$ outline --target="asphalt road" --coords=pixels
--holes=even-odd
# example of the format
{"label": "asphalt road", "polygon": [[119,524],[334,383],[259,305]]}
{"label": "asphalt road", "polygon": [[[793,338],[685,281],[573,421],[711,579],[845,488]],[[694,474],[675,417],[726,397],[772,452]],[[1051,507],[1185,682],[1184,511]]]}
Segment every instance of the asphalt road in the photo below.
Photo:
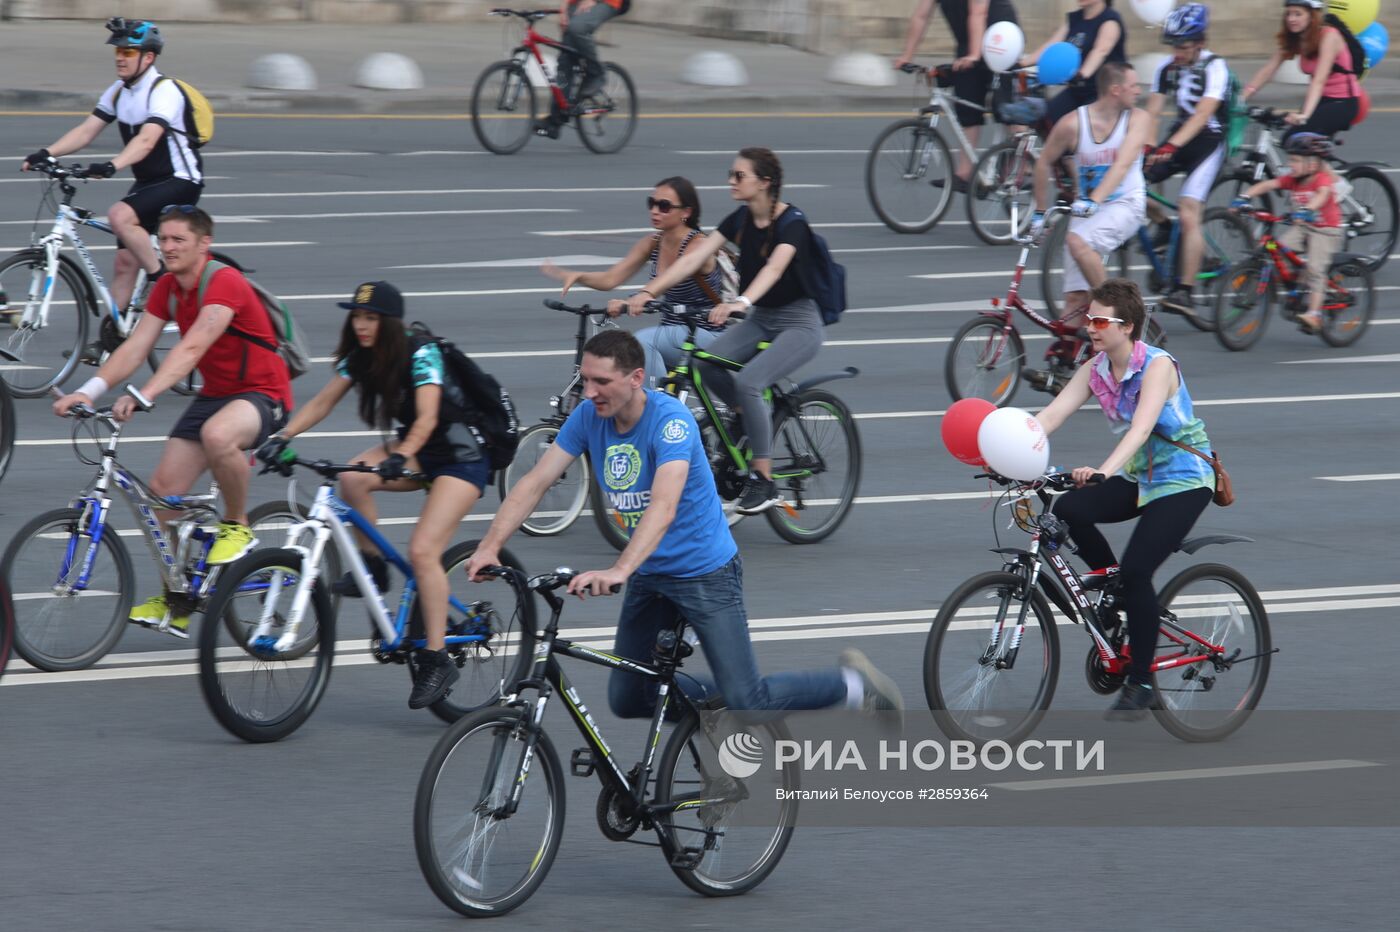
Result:
{"label": "asphalt road", "polygon": [[[912,708],[924,704],[919,656],[936,606],[964,577],[995,566],[992,511],[969,470],[948,457],[937,440],[947,339],[975,308],[1004,291],[1014,254],[975,243],[955,203],[949,221],[922,237],[890,234],[871,213],[860,181],[865,149],[888,117],[783,117],[643,120],[632,145],[616,157],[591,156],[573,139],[534,142],[516,158],[481,154],[462,120],[223,119],[207,164],[218,244],[256,269],[256,278],[289,300],[319,356],[330,354],[344,314],[333,306],[364,279],[389,278],[408,294],[409,314],[465,346],[510,389],[527,420],[540,416],[568,373],[571,322],[539,304],[555,290],[535,268],[543,258],[600,266],[621,255],[647,223],[642,201],[654,179],[680,173],[701,184],[707,227],[729,210],[723,173],[740,144],[770,144],[784,157],[787,198],[809,213],[849,271],[852,307],[807,373],[856,365],[862,376],[835,387],[858,414],[866,458],[859,503],[837,535],[815,548],[786,545],[759,519],[737,526],[761,667],[768,670],[825,665],[846,645],[857,645],[899,681]],[[0,685],[0,910],[6,929],[424,929],[456,922],[425,887],[413,857],[410,816],[416,777],[441,725],[405,707],[408,676],[346,653],[318,712],[300,732],[275,746],[245,746],[224,733],[203,708],[183,645],[132,630],[104,665],[76,675],[35,674],[14,661]],[[502,927],[852,928],[1067,929],[1108,923],[1138,929],[1227,924],[1240,929],[1372,928],[1393,916],[1394,829],[1213,828],[1105,829],[801,829],[777,872],[750,896],[708,902],[685,891],[655,853],[605,842],[592,822],[596,785],[573,779],[564,849],[540,892]],[[1238,355],[1169,318],[1170,345],[1238,489],[1236,506],[1207,511],[1196,532],[1246,534],[1257,541],[1199,555],[1238,566],[1266,596],[1278,654],[1263,705],[1268,709],[1396,710],[1387,675],[1400,657],[1389,637],[1400,595],[1395,556],[1400,275],[1394,262],[1381,272],[1378,320],[1358,345],[1335,351],[1275,320],[1257,348]],[[91,475],[70,454],[67,428],[39,402],[19,402],[21,444],[0,492],[0,537],[72,496]],[[586,519],[557,539],[516,541],[529,568],[606,566],[612,554]],[[0,174],[0,242],[22,247],[40,195],[38,182]],[[1112,441],[1099,416],[1084,413],[1053,438],[1053,464],[1095,464]],[[132,428],[123,462],[146,473],[183,403],[168,397]],[[346,404],[297,447],[332,459],[374,442]],[[1078,658],[1087,646],[1069,631],[1056,708],[1093,710],[1106,703],[1083,686]],[[59,135],[68,118],[8,118],[6,154],[16,158]],[[606,714],[602,676],[579,669],[575,679],[616,746],[641,730]],[[1400,118],[1377,113],[1347,156],[1383,158]],[[390,539],[402,545],[420,499],[406,494],[381,503]],[[612,625],[616,603],[571,605],[565,627]],[[1178,795],[1185,812],[1209,782],[1156,784],[1143,792]],[[103,208],[122,188],[112,183],[87,187],[78,203]],[[476,538],[498,502],[488,495],[460,535]],[[324,367],[294,385],[306,400],[330,373]],[[282,483],[259,479],[253,502],[281,495]],[[558,716],[549,724],[562,750],[576,745]],[[1339,791],[1341,778],[1309,783],[1309,792]],[[1046,399],[1023,388],[1017,403],[1036,408]],[[1180,744],[1180,767],[1194,767],[1196,749]],[[1179,555],[1163,569],[1161,581],[1192,561]],[[342,632],[358,627],[353,603],[342,614]]]}

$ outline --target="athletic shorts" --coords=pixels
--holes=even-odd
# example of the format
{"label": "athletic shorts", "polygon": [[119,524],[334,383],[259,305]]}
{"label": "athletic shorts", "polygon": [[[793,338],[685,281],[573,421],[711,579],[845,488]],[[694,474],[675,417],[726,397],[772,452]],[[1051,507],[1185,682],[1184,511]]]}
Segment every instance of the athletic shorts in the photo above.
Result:
{"label": "athletic shorts", "polygon": [[187,408],[171,431],[169,437],[200,442],[202,427],[211,417],[228,404],[237,400],[245,400],[253,404],[260,416],[261,424],[257,437],[247,449],[257,449],[276,431],[287,424],[288,415],[281,402],[261,393],[250,392],[220,397],[198,396]]}
{"label": "athletic shorts", "polygon": [[1225,145],[1219,135],[1203,132],[1175,152],[1172,158],[1153,167],[1144,169],[1144,176],[1149,183],[1154,184],[1161,182],[1179,173],[1187,175],[1178,197],[1192,199],[1204,203],[1225,160]]}
{"label": "athletic shorts", "polygon": [[[479,449],[472,434],[464,425],[453,424],[449,426],[445,439],[446,443],[420,450],[416,457],[422,472],[426,474],[429,482],[443,476],[459,479],[475,485],[483,495],[491,481],[492,472],[488,458]],[[408,428],[402,426],[396,431],[400,441],[408,434]]]}
{"label": "athletic shorts", "polygon": [[[1106,257],[1134,235],[1145,221],[1145,197],[1132,197],[1111,201],[1101,206],[1092,217],[1071,218],[1069,232],[1077,235],[1102,257]],[[1064,292],[1091,290],[1082,270],[1071,254],[1067,242],[1064,257]]]}
{"label": "athletic shorts", "polygon": [[174,204],[197,204],[203,186],[183,179],[173,177],[156,181],[137,182],[122,199],[137,215],[141,226],[152,234],[157,232],[160,214],[166,206]]}

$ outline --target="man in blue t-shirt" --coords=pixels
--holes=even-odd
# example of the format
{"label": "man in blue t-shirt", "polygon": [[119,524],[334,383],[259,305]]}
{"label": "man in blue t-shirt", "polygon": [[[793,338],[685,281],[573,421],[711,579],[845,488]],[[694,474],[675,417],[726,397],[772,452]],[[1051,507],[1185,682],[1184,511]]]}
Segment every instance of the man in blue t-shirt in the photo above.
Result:
{"label": "man in blue t-shirt", "polygon": [[[743,601],[741,562],[721,506],[696,423],[685,405],[670,395],[645,389],[644,349],[629,332],[610,329],[593,337],[585,346],[581,367],[585,398],[560,429],[557,440],[525,477],[517,481],[467,566],[468,577],[481,582],[480,570],[499,563],[499,549],[578,456],[587,452],[612,505],[629,527],[630,542],[611,568],[577,574],[568,587],[571,594],[602,596],[627,583],[614,649],[619,656],[648,662],[659,631],[674,628],[682,615],[696,631],[714,676],[714,683],[685,677],[686,691],[699,701],[721,695],[726,708],[742,710],[816,709],[836,706],[898,712],[904,706],[897,686],[857,650],[842,651],[839,667],[759,676]],[[609,701],[614,714],[624,718],[650,717],[656,705],[655,683],[619,669],[610,676]]]}

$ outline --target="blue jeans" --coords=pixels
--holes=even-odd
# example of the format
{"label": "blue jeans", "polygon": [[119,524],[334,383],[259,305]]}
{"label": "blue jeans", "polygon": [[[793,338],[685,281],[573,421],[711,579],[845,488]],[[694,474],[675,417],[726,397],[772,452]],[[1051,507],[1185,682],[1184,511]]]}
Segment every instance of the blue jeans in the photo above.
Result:
{"label": "blue jeans", "polygon": [[[695,629],[714,678],[679,673],[678,682],[690,698],[701,700],[719,694],[731,710],[806,710],[826,708],[843,702],[847,692],[840,668],[760,675],[749,634],[742,589],[742,564],[738,556],[710,574],[690,578],[637,574],[629,581],[618,624],[614,654],[650,665],[658,632],[674,628],[682,616]],[[619,718],[646,718],[654,714],[658,683],[622,670],[614,670],[609,681],[609,705]]]}
{"label": "blue jeans", "polygon": [[[645,359],[645,370],[649,385],[655,388],[671,368],[680,361],[682,354],[681,348],[688,338],[688,331],[684,325],[665,323],[660,325],[639,330],[634,335],[643,347]],[[719,336],[719,332],[697,328],[693,342],[696,347],[703,349],[711,345]]]}

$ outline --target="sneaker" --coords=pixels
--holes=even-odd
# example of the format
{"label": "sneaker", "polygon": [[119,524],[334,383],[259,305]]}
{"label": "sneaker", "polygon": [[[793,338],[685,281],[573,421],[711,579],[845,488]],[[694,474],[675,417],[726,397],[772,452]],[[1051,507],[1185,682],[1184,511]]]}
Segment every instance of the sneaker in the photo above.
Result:
{"label": "sneaker", "polygon": [[856,673],[863,685],[862,710],[869,712],[895,712],[898,726],[903,727],[904,700],[898,687],[890,677],[878,670],[863,652],[847,647],[839,656],[839,665]]}
{"label": "sneaker", "polygon": [[247,525],[231,522],[221,522],[216,536],[205,563],[211,566],[228,564],[236,561],[256,547],[258,540]]}
{"label": "sneaker", "polygon": [[[162,595],[149,599],[133,608],[128,617],[128,622],[151,629],[160,629],[171,612],[166,596]],[[170,617],[165,632],[180,639],[188,639],[190,616],[186,615],[182,617]]]}
{"label": "sneaker", "polygon": [[745,482],[740,494],[736,511],[745,515],[754,515],[762,513],[781,501],[775,481],[752,473]]}
{"label": "sneaker", "polygon": [[[94,341],[85,345],[82,349],[78,351],[80,363],[92,366],[101,366],[104,349],[100,341]],[[74,350],[67,349],[61,352],[65,359],[72,357]]]}
{"label": "sneaker", "polygon": [[[388,589],[389,583],[388,567],[384,557],[378,554],[369,554],[361,553],[362,557],[370,573],[372,581],[377,589],[382,593]],[[332,583],[330,588],[332,593],[339,596],[351,598],[362,598],[362,594],[352,573],[346,572],[340,579]]]}
{"label": "sneaker", "polygon": [[545,137],[552,139],[558,139],[560,135],[560,124],[551,118],[548,118],[537,121],[534,128],[535,135]]}
{"label": "sneaker", "polygon": [[1143,719],[1156,704],[1155,689],[1149,684],[1129,677],[1123,686],[1115,703],[1105,715],[1105,720],[1116,721],[1135,721]]}
{"label": "sneaker", "polygon": [[1309,311],[1298,315],[1297,320],[1301,331],[1308,334],[1316,334],[1320,332],[1324,322],[1321,313],[1316,311]]}
{"label": "sneaker", "polygon": [[437,703],[447,696],[460,675],[456,665],[446,651],[419,650],[414,656],[417,663],[413,687],[408,704],[411,709],[422,709]]}
{"label": "sneaker", "polygon": [[1195,299],[1190,288],[1182,286],[1174,289],[1161,300],[1160,307],[1164,310],[1186,317],[1200,318]]}
{"label": "sneaker", "polygon": [[[953,176],[952,188],[955,193],[966,194],[969,186],[966,180],[956,175]],[[930,185],[935,188],[942,189],[945,185],[945,179],[938,178],[930,181]]]}

